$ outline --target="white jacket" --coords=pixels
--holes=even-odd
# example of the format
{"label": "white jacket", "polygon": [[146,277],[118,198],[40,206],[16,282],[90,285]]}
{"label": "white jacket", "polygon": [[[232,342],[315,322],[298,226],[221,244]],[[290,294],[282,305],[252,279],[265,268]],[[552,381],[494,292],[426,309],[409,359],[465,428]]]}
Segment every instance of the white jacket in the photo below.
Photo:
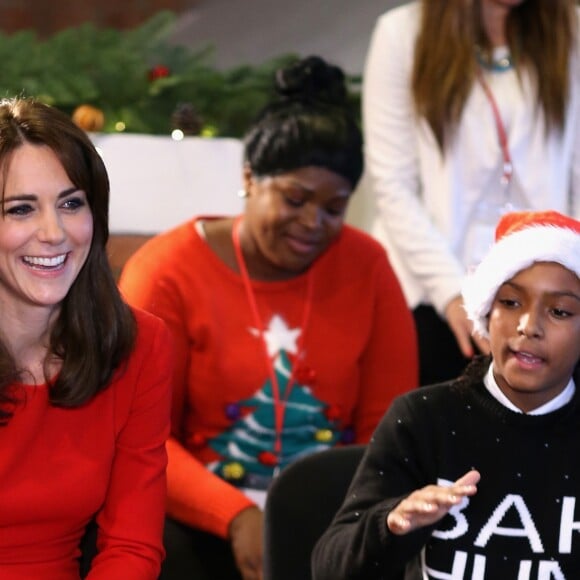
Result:
{"label": "white jacket", "polygon": [[[491,105],[480,84],[476,82],[468,99],[453,142],[443,158],[428,124],[414,114],[410,85],[414,47],[420,19],[420,4],[413,2],[388,11],[378,19],[369,48],[363,80],[363,112],[366,166],[378,210],[371,232],[385,245],[411,308],[421,303],[432,304],[441,314],[452,298],[460,293],[461,284],[467,265],[462,258],[468,228],[473,225],[472,213],[482,195],[491,196],[498,194],[500,171],[503,161]],[[543,117],[536,104],[530,81],[525,75],[520,84],[515,71],[483,73],[498,105],[506,129],[514,170],[511,190],[519,207],[524,206],[528,209],[554,209],[580,218],[580,70],[576,52],[571,67],[572,84],[566,126],[563,132],[551,131],[546,138]]]}

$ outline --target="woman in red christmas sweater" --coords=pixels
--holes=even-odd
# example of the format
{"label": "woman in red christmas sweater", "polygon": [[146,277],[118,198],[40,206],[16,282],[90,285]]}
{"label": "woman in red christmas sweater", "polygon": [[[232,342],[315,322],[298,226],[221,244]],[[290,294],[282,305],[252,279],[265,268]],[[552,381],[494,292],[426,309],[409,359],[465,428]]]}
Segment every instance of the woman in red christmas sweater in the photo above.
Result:
{"label": "woman in red christmas sweater", "polygon": [[61,112],[30,99],[0,100],[0,185],[2,214],[0,220],[0,503],[0,577],[4,580],[79,580],[81,539],[87,528],[96,529],[96,555],[82,573],[91,580],[156,580],[163,555],[162,536],[165,494],[166,441],[169,431],[172,355],[169,332],[161,321],[147,313],[130,309],[121,299],[108,264],[106,253],[109,184],[103,162],[85,133]]}
{"label": "woman in red christmas sweater", "polygon": [[177,370],[174,381],[173,432],[169,442],[167,552],[162,578],[231,579],[256,580],[262,578],[262,511],[265,493],[274,474],[298,457],[337,445],[366,442],[393,397],[417,385],[416,341],[412,317],[382,247],[364,233],[343,224],[348,202],[362,172],[362,137],[348,103],[344,76],[341,70],[313,56],[277,73],[278,96],[263,112],[246,136],[244,177],[245,212],[239,217],[198,217],[146,243],[127,264],[119,282],[127,300],[163,318],[172,329],[177,347]]}

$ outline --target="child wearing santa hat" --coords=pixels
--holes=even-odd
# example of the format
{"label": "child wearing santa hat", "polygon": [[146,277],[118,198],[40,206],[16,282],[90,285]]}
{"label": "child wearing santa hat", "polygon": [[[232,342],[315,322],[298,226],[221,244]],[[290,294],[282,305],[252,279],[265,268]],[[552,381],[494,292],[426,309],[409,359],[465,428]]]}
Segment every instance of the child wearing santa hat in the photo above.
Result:
{"label": "child wearing santa hat", "polygon": [[477,333],[489,340],[492,357],[479,357],[458,380],[417,390],[397,398],[378,426],[339,513],[315,549],[313,557],[314,580],[431,579],[468,580],[562,580],[580,577],[580,399],[577,389],[580,380],[580,222],[555,212],[513,212],[504,216],[498,224],[494,246],[466,282],[463,292],[465,307]]}

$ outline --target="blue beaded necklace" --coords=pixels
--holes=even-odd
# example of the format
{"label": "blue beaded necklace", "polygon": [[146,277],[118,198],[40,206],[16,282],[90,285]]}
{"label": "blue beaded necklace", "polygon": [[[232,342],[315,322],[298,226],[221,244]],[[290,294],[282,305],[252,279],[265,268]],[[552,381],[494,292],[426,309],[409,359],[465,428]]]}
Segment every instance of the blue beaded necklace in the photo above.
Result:
{"label": "blue beaded necklace", "polygon": [[475,56],[478,63],[483,69],[493,72],[504,72],[513,68],[514,64],[510,54],[508,53],[497,59],[494,59],[492,55],[487,51],[483,50],[479,45],[475,45]]}

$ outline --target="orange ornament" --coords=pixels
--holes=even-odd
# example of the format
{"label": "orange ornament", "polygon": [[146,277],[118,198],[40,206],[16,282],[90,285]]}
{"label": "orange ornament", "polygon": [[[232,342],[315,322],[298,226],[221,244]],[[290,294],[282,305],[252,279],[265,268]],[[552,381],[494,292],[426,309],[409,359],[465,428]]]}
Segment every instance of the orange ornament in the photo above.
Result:
{"label": "orange ornament", "polygon": [[72,119],[75,124],[82,129],[88,132],[100,132],[103,128],[105,119],[103,111],[91,105],[83,104],[76,108],[72,115]]}

